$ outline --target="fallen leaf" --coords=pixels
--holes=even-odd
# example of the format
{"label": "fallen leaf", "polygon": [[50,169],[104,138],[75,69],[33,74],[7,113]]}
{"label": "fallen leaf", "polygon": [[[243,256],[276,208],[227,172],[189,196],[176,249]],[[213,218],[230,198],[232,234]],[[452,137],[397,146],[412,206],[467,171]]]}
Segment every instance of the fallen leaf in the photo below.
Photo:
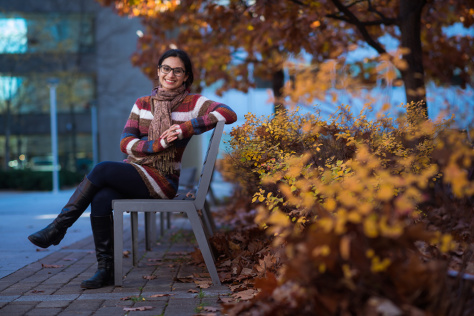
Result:
{"label": "fallen leaf", "polygon": [[195,281],[196,285],[197,283],[198,288],[204,289],[208,288],[212,285],[212,281]]}
{"label": "fallen leaf", "polygon": [[197,293],[200,292],[194,289],[190,289],[186,292],[191,293]]}
{"label": "fallen leaf", "polygon": [[158,277],[155,275],[147,275],[142,277],[145,279],[150,280],[156,279]]}
{"label": "fallen leaf", "polygon": [[123,257],[128,258],[130,254],[130,251],[126,250],[127,251],[123,251]]}
{"label": "fallen leaf", "polygon": [[175,294],[153,294],[155,295],[151,295],[150,298],[160,297],[171,296]]}
{"label": "fallen leaf", "polygon": [[32,293],[44,293],[44,290],[33,290]]}
{"label": "fallen leaf", "polygon": [[203,309],[204,311],[209,312],[215,312],[219,310],[219,308],[210,306],[204,306]]}
{"label": "fallen leaf", "polygon": [[246,290],[232,294],[232,297],[242,300],[249,300],[253,298],[256,295],[257,291],[253,289],[248,289]]}
{"label": "fallen leaf", "polygon": [[233,285],[229,285],[229,289],[230,288],[232,292],[236,292],[246,289],[248,289],[246,285],[244,284],[237,284]]}
{"label": "fallen leaf", "polygon": [[42,267],[45,268],[61,268],[65,266],[63,265],[54,265],[42,264]]}
{"label": "fallen leaf", "polygon": [[231,303],[235,302],[235,299],[231,297],[219,297],[218,300],[219,301],[226,304],[227,303]]}
{"label": "fallen leaf", "polygon": [[178,277],[177,280],[184,283],[192,283],[194,280],[193,276],[187,276],[185,277]]}
{"label": "fallen leaf", "polygon": [[151,306],[142,306],[140,307],[131,307],[133,308],[128,307],[124,307],[123,310],[126,311],[141,311],[150,310],[154,308]]}
{"label": "fallen leaf", "polygon": [[49,251],[49,249],[47,249],[37,248],[36,251],[37,252]]}
{"label": "fallen leaf", "polygon": [[67,261],[77,261],[77,259],[75,258],[65,258],[62,260]]}

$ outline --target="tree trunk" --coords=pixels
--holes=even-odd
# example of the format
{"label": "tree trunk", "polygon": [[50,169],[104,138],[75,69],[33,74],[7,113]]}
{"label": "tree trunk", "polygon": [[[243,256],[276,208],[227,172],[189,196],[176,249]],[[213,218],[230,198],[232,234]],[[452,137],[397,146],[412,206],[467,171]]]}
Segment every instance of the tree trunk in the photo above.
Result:
{"label": "tree trunk", "polygon": [[285,108],[282,101],[284,82],[284,73],[283,69],[281,69],[273,73],[272,82],[272,87],[275,100],[274,101],[274,113],[276,114],[282,112],[284,112]]}
{"label": "tree trunk", "polygon": [[402,78],[404,82],[407,99],[407,103],[414,102],[425,101],[422,105],[423,114],[427,116],[426,90],[425,89],[424,70],[422,61],[421,28],[421,18],[422,10],[426,3],[426,0],[400,0],[400,20],[401,42],[401,47],[406,48],[410,51],[402,56],[407,63],[407,69],[401,69]]}

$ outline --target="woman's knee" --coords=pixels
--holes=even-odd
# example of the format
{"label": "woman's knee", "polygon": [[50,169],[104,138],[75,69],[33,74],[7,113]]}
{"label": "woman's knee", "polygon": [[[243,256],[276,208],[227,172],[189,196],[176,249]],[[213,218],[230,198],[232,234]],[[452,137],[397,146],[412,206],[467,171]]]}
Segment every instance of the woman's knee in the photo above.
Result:
{"label": "woman's knee", "polygon": [[100,186],[103,184],[103,180],[106,178],[109,171],[112,167],[111,166],[116,162],[109,161],[105,161],[97,164],[96,164],[87,176],[87,177],[90,181],[96,185]]}

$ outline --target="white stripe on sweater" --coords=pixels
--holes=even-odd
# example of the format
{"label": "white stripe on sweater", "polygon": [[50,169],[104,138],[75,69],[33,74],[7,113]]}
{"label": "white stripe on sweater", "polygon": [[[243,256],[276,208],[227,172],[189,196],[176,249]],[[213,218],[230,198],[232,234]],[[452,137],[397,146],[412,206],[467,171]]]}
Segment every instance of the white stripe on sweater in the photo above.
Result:
{"label": "white stripe on sweater", "polygon": [[153,115],[152,115],[151,111],[143,109],[139,109],[137,105],[135,103],[132,109],[132,113],[133,113],[139,116],[141,120],[145,119],[146,120],[151,120],[153,119]]}
{"label": "white stripe on sweater", "polygon": [[137,164],[133,164],[138,167],[146,177],[149,182],[153,188],[154,192],[156,192],[161,198],[166,199],[167,199],[167,197],[163,192],[157,183],[148,173],[143,167]]}
{"label": "white stripe on sweater", "polygon": [[172,120],[180,122],[185,122],[198,117],[200,111],[206,101],[209,101],[209,99],[203,96],[200,96],[198,100],[196,101],[196,105],[192,111],[186,112],[172,112],[171,116]]}
{"label": "white stripe on sweater", "polygon": [[220,113],[216,111],[212,111],[212,112],[209,113],[213,115],[214,115],[218,121],[222,121],[226,122],[225,116],[224,118]]}
{"label": "white stripe on sweater", "polygon": [[133,155],[132,150],[133,145],[137,143],[140,140],[138,139],[134,139],[132,140],[128,143],[126,148],[127,154],[132,155]]}

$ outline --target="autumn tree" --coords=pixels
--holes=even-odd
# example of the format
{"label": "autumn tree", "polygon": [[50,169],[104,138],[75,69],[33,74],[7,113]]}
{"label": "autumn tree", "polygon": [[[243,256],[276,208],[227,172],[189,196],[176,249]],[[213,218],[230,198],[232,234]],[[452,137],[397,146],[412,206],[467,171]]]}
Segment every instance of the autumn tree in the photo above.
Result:
{"label": "autumn tree", "polygon": [[[443,29],[458,23],[469,29],[474,22],[474,9],[466,1],[418,0],[355,0],[351,1],[333,0],[313,1],[307,0],[257,1],[231,0],[226,1],[218,0],[96,0],[105,5],[113,5],[119,14],[141,17],[145,29],[132,60],[133,64],[140,67],[151,78],[155,77],[157,57],[171,47],[178,47],[189,52],[194,60],[198,77],[202,84],[208,86],[218,81],[222,83],[217,92],[233,89],[244,91],[255,85],[257,79],[271,80],[275,99],[275,109],[280,108],[284,78],[285,63],[305,53],[310,56],[310,67],[315,74],[322,63],[328,60],[334,60],[344,63],[347,53],[356,46],[370,46],[382,57],[392,63],[397,71],[398,80],[404,84],[408,102],[426,100],[425,82],[429,79],[441,84],[450,84],[454,78],[463,87],[472,83],[472,72],[473,38],[469,36],[447,36]],[[359,77],[369,84],[373,83],[375,68],[366,60],[352,77]],[[401,54],[401,59],[382,44],[381,37],[387,34],[398,40]]]}

